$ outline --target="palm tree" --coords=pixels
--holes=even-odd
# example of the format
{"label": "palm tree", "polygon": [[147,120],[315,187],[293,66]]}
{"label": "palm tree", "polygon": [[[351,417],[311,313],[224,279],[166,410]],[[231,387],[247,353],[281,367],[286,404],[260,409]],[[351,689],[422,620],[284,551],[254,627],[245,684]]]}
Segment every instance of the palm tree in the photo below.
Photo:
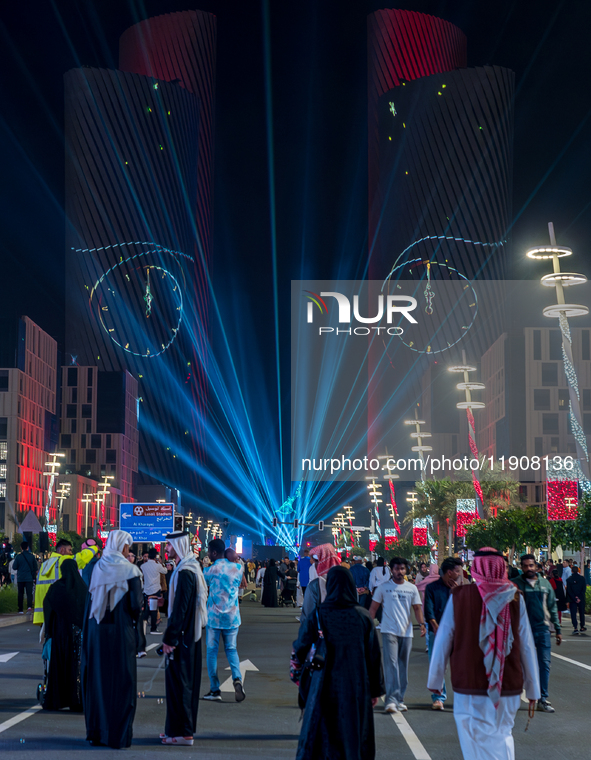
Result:
{"label": "palm tree", "polygon": [[[485,463],[484,467],[480,468],[477,473],[483,493],[483,515],[484,519],[492,518],[492,509],[503,509],[524,508],[519,499],[519,482],[514,479],[509,470],[504,470],[498,462],[491,468]],[[472,474],[470,470],[462,470],[458,472],[457,484],[462,483],[465,487],[472,479]],[[458,498],[469,498],[474,496],[474,490],[472,487],[471,495],[458,496]]]}
{"label": "palm tree", "polygon": [[440,480],[427,480],[414,483],[418,498],[418,502],[414,508],[414,517],[422,518],[431,517],[437,526],[438,530],[438,562],[442,562],[445,555],[445,540],[447,521],[455,521],[456,509],[456,499],[460,497],[458,492],[465,490],[464,484],[454,483],[448,477]]}

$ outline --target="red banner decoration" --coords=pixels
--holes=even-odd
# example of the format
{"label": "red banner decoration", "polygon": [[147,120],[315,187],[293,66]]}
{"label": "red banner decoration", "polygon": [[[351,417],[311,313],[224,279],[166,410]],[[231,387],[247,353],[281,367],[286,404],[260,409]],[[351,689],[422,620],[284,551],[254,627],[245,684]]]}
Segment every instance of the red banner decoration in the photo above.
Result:
{"label": "red banner decoration", "polygon": [[379,539],[379,535],[375,534],[370,534],[369,537],[369,548],[370,552],[374,552]]}
{"label": "red banner decoration", "polygon": [[413,527],[413,546],[427,546],[428,542],[427,529],[426,527]]}
{"label": "red banner decoration", "polygon": [[547,481],[547,508],[548,520],[575,520],[578,516],[578,481],[563,480],[565,481]]}
{"label": "red banner decoration", "polygon": [[463,538],[466,534],[466,526],[474,522],[479,519],[476,506],[476,499],[456,499],[456,535]]}
{"label": "red banner decoration", "polygon": [[398,534],[396,529],[385,529],[384,533],[385,535],[385,545],[386,549],[392,549],[398,541]]}

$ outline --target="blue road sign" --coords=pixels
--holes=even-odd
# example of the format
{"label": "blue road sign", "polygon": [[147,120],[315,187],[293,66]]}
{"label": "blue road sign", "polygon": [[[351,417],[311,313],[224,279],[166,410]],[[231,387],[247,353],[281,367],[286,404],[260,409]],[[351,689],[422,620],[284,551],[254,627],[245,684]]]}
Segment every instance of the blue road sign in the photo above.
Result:
{"label": "blue road sign", "polygon": [[131,534],[135,542],[152,542],[157,543],[163,541],[166,534],[174,532],[174,504],[170,503],[120,503],[120,529]]}

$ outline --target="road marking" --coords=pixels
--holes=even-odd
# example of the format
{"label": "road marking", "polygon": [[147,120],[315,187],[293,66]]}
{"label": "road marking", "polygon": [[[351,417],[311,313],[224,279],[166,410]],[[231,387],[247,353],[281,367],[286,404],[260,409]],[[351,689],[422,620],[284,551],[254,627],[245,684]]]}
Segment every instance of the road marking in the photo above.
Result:
{"label": "road marking", "polygon": [[[259,672],[259,669],[253,665],[251,661],[247,659],[247,660],[240,662],[240,667],[241,679],[244,686],[246,672],[250,671],[255,672]],[[231,675],[220,687],[221,692],[234,692],[233,680]],[[231,670],[230,666],[225,670]]]}
{"label": "road marking", "polygon": [[161,642],[157,642],[155,643],[150,645],[146,647],[146,652],[150,651],[158,647],[160,643]]}
{"label": "road marking", "polygon": [[41,705],[36,705],[21,713],[0,724],[0,733],[1,733],[31,716],[41,709]]}
{"label": "road marking", "polygon": [[3,663],[8,661],[18,654],[18,652],[11,652],[13,653],[9,653],[1,655],[0,656],[0,663]]}
{"label": "road marking", "polygon": [[585,664],[567,657],[565,657],[556,653],[552,652],[552,656],[560,659],[569,663],[577,665],[582,668],[589,670],[591,670],[591,666]]}
{"label": "road marking", "polygon": [[405,739],[416,760],[431,760],[430,756],[413,730],[409,724],[401,713],[392,713],[392,718],[398,727],[402,735]]}

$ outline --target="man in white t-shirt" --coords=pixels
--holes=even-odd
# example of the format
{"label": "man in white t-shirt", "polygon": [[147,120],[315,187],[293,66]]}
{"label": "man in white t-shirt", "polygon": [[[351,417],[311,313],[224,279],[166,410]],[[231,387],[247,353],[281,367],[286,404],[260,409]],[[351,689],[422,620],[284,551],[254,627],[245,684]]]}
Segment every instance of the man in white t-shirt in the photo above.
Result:
{"label": "man in white t-shirt", "polygon": [[403,578],[408,571],[407,560],[395,556],[390,562],[392,577],[390,581],[381,584],[374,590],[372,603],[370,609],[370,615],[374,618],[382,605],[382,616],[381,627],[383,646],[383,660],[386,690],[385,711],[389,713],[404,712],[407,708],[403,701],[408,681],[408,665],[412,648],[413,630],[411,619],[411,606],[421,627],[421,636],[425,636],[426,632],[420,595],[418,589]]}

